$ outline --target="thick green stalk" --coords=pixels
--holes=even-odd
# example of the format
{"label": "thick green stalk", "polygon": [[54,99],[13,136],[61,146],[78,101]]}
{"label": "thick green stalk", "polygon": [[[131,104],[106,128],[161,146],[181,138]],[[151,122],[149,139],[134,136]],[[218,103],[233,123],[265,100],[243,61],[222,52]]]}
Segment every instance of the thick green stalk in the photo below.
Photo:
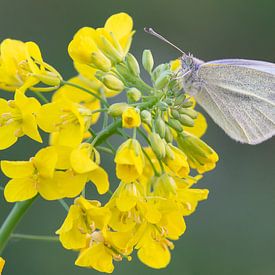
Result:
{"label": "thick green stalk", "polygon": [[0,255],[1,255],[8,242],[11,235],[27,210],[31,205],[36,198],[37,196],[29,200],[21,202],[17,202],[2,225],[0,229]]}

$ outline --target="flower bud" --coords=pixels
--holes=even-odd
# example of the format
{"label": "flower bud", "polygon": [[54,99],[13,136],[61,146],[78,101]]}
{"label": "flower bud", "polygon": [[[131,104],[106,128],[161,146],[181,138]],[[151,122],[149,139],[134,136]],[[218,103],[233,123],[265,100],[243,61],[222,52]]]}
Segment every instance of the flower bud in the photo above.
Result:
{"label": "flower bud", "polygon": [[152,149],[158,158],[160,159],[164,158],[166,153],[165,146],[165,145],[163,141],[159,135],[160,134],[155,133],[151,133],[149,136],[149,138]]}
{"label": "flower bud", "polygon": [[182,132],[183,131],[181,123],[177,120],[175,119],[169,119],[168,124],[174,129],[179,132]]}
{"label": "flower bud", "polygon": [[165,72],[159,76],[155,82],[155,88],[160,90],[165,88],[167,84],[168,84],[170,79],[170,75],[166,72]]}
{"label": "flower bud", "polygon": [[102,46],[102,50],[114,63],[118,63],[122,61],[123,59],[123,57],[119,51],[103,36],[101,36]]}
{"label": "flower bud", "polygon": [[200,139],[197,137],[191,134],[185,132],[178,135],[177,141],[179,147],[186,155],[191,168],[197,169],[198,173],[203,173],[207,171],[209,171],[215,168],[216,163],[219,159],[217,154],[213,149]]}
{"label": "flower bud", "polygon": [[178,105],[182,104],[186,97],[187,96],[183,93],[182,93],[176,98],[175,103],[175,105]]}
{"label": "flower bud", "polygon": [[183,114],[181,114],[178,120],[179,120],[181,124],[185,126],[192,127],[194,126],[194,121],[190,116]]}
{"label": "flower bud", "polygon": [[171,115],[176,119],[178,119],[180,116],[180,114],[178,110],[174,109],[171,110]]}
{"label": "flower bud", "polygon": [[167,156],[170,160],[174,160],[175,159],[175,155],[169,145],[166,143],[165,145],[166,153],[166,158]]}
{"label": "flower bud", "polygon": [[165,139],[168,143],[172,143],[173,141],[173,135],[171,130],[169,126],[167,125],[166,124],[165,131]]}
{"label": "flower bud", "polygon": [[155,128],[157,132],[160,136],[162,138],[166,137],[165,136],[165,130],[166,126],[165,123],[161,117],[158,117],[155,121]]}
{"label": "flower bud", "polygon": [[180,104],[182,106],[180,107],[187,108],[193,106],[193,102],[189,100],[187,100],[185,101]]}
{"label": "flower bud", "polygon": [[159,177],[158,177],[154,185],[154,193],[162,197],[169,197],[170,194],[176,194],[177,185],[176,184],[175,180],[167,174],[166,173]]}
{"label": "flower bud", "polygon": [[179,109],[179,111],[181,114],[185,114],[192,118],[192,119],[196,119],[198,115],[198,113],[194,110],[190,108],[183,108]]}
{"label": "flower bud", "polygon": [[39,74],[34,76],[37,78],[43,83],[50,86],[59,86],[62,79],[57,75],[53,73],[50,73],[46,74]]}
{"label": "flower bud", "polygon": [[130,106],[126,103],[122,102],[120,103],[115,103],[110,106],[108,110],[108,114],[114,117],[119,116]]}
{"label": "flower bud", "polygon": [[103,54],[100,52],[93,52],[91,55],[89,64],[93,67],[102,71],[106,72],[110,71],[112,65],[110,60]]}
{"label": "flower bud", "polygon": [[128,53],[126,57],[126,62],[128,67],[133,74],[137,76],[140,74],[140,70],[139,65],[136,59],[132,54]]}
{"label": "flower bud", "polygon": [[143,52],[142,59],[142,63],[145,70],[150,74],[153,68],[154,64],[154,60],[152,54],[150,50],[144,50]]}
{"label": "flower bud", "polygon": [[142,95],[140,91],[137,88],[133,87],[134,88],[130,88],[127,92],[127,96],[130,101],[135,102],[139,101],[140,100]]}
{"label": "flower bud", "polygon": [[168,107],[169,107],[167,103],[163,101],[160,101],[157,105],[158,108],[162,111],[167,111]]}
{"label": "flower bud", "polygon": [[154,82],[158,79],[156,78],[159,78],[161,74],[166,72],[167,73],[169,72],[170,74],[169,65],[170,64],[161,64],[157,66],[154,70],[152,74],[152,82]]}
{"label": "flower bud", "polygon": [[142,110],[140,116],[141,114],[141,120],[149,125],[151,125],[152,117],[150,112],[146,110]]}
{"label": "flower bud", "polygon": [[122,91],[124,89],[124,85],[122,81],[113,75],[111,74],[105,74],[102,79],[103,84],[108,88],[117,91]]}

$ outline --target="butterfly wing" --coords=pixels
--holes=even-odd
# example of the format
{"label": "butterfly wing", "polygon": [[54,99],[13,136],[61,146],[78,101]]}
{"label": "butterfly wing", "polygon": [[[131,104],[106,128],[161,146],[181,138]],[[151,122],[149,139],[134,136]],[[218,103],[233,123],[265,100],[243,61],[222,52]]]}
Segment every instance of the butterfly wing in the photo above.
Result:
{"label": "butterfly wing", "polygon": [[218,125],[232,138],[243,143],[254,144],[258,144],[271,137],[275,134],[275,64],[267,62],[238,59],[224,59],[205,63],[200,66],[197,73],[203,87],[195,96],[197,101],[209,114]]}

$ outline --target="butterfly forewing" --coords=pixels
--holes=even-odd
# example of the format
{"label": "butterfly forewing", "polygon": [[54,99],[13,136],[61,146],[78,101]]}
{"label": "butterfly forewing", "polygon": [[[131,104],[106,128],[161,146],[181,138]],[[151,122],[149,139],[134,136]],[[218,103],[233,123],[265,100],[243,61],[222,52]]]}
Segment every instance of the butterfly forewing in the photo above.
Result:
{"label": "butterfly forewing", "polygon": [[194,96],[198,102],[209,114],[218,125],[231,137],[236,140],[244,143],[255,144],[262,142],[275,134],[275,64],[266,62],[249,60],[233,59],[221,60],[204,63],[198,70],[198,76],[201,82],[203,88]]}

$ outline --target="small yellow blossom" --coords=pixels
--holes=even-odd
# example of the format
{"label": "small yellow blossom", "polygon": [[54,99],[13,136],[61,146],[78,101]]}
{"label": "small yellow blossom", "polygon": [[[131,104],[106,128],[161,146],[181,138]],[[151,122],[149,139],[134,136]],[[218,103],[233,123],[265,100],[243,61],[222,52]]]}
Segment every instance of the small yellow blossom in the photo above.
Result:
{"label": "small yellow blossom", "polygon": [[[100,104],[100,100],[99,100],[92,95],[78,88],[67,85],[64,85],[55,92],[53,96],[52,101],[57,101],[61,100],[65,98],[86,108],[92,111],[100,109],[101,105]],[[79,85],[80,86],[96,94],[98,93],[96,87],[93,86],[91,82],[87,79],[83,77],[79,76],[72,78],[68,80],[68,82]],[[101,112],[98,112],[91,115],[91,124],[95,124],[98,120],[100,113]]]}
{"label": "small yellow blossom", "polygon": [[178,136],[177,140],[179,148],[186,154],[190,167],[197,170],[199,173],[203,173],[211,170],[214,169],[219,158],[218,157],[217,153],[210,147],[200,139],[197,137],[185,132],[183,135],[183,133]]}
{"label": "small yellow blossom", "polygon": [[141,175],[144,168],[144,156],[140,145],[138,141],[134,139],[128,139],[127,141],[120,145],[120,146],[117,151],[115,158],[116,168],[116,174],[118,178],[125,182],[131,182],[136,180]]}
{"label": "small yellow blossom", "polygon": [[24,42],[17,40],[9,39],[5,39],[0,46],[0,55],[1,59],[0,70],[0,87],[5,90],[14,91],[19,88],[23,91],[29,88],[33,87],[40,82],[53,87],[46,87],[36,88],[42,91],[46,91],[51,90],[59,85],[62,78],[58,72],[53,68],[49,65],[44,62],[38,45],[33,42]]}
{"label": "small yellow blossom", "polygon": [[127,109],[123,111],[122,116],[122,127],[127,128],[132,128],[139,127],[141,124],[140,114],[138,110],[133,107],[128,107]]}
{"label": "small yellow blossom", "polygon": [[168,157],[166,153],[165,163],[169,168],[169,169],[174,172],[177,176],[181,178],[186,177],[189,173],[190,169],[189,168],[189,164],[188,164],[186,155],[179,149],[171,144],[168,144],[168,146],[172,153],[172,156]]}
{"label": "small yellow blossom", "polygon": [[38,113],[37,117],[37,121],[40,128],[46,132],[51,133],[59,133],[55,141],[55,145],[59,145],[73,147],[79,145],[83,139],[84,135],[92,123],[92,111],[81,104],[75,103],[63,97],[54,102],[43,105]]}
{"label": "small yellow blossom", "polygon": [[99,28],[95,29],[90,27],[81,28],[75,35],[68,47],[68,51],[72,59],[77,63],[89,65],[97,69],[104,71],[109,71],[114,63],[121,62],[124,58],[130,48],[132,37],[134,32],[132,31],[133,25],[132,18],[125,13],[118,13],[107,19],[104,28]]}
{"label": "small yellow blossom", "polygon": [[39,102],[34,98],[29,98],[24,95],[21,91],[16,91],[15,96],[13,101],[7,101],[3,99],[0,99],[0,150],[5,149],[9,147],[15,143],[19,137],[26,135],[35,140],[39,142],[43,142],[37,128],[36,115],[39,110],[41,106]]}
{"label": "small yellow blossom", "polygon": [[1,257],[0,258],[0,275],[1,275],[5,264],[5,260]]}

